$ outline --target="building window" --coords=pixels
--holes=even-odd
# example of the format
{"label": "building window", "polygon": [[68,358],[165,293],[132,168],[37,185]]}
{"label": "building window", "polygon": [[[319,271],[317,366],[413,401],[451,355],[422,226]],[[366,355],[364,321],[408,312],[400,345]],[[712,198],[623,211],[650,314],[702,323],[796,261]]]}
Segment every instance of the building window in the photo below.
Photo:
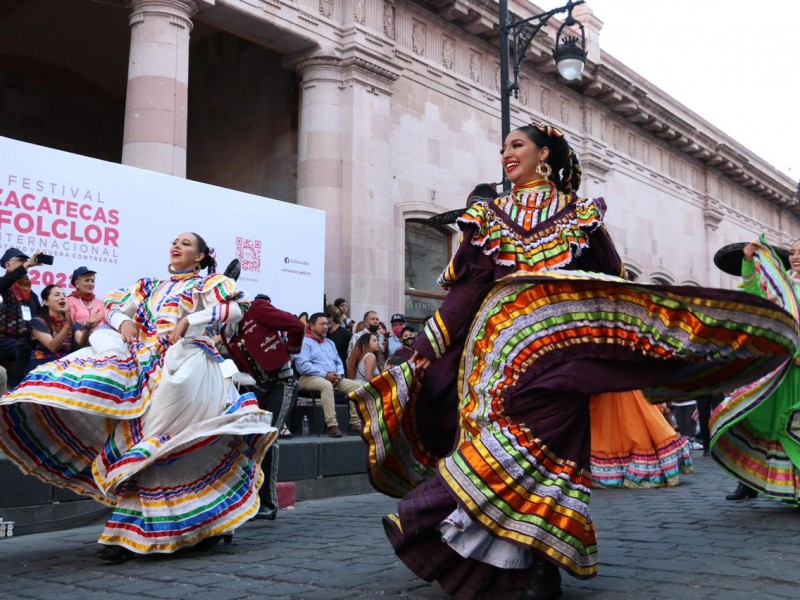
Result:
{"label": "building window", "polygon": [[629,265],[624,265],[625,271],[625,277],[628,281],[635,282],[639,280],[641,276],[641,274],[637,268]]}
{"label": "building window", "polygon": [[431,316],[440,306],[445,296],[444,292],[437,282],[439,275],[443,272],[450,260],[450,233],[445,230],[433,227],[422,221],[408,220],[405,229],[405,314],[410,325],[421,324],[425,318]]}
{"label": "building window", "polygon": [[659,285],[674,285],[674,283],[664,276],[658,275],[653,275],[651,278],[651,283]]}

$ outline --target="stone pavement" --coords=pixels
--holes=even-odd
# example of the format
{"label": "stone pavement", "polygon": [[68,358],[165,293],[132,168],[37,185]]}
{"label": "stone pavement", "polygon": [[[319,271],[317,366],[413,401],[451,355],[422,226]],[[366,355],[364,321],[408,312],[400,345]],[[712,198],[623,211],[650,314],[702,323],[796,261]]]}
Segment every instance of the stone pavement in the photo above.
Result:
{"label": "stone pavement", "polygon": [[[0,597],[70,600],[141,598],[202,598],[209,600],[254,598],[319,600],[358,599],[446,599],[439,586],[419,580],[396,559],[382,533],[379,518],[393,508],[393,500],[374,494],[301,502],[294,510],[282,510],[276,522],[252,521],[238,530],[233,544],[209,551],[133,560],[121,565],[105,566],[92,557],[100,525],[0,540]],[[595,490],[592,505],[600,537],[601,574],[587,582],[564,577],[564,600],[589,599],[603,600],[784,599],[800,597],[800,511],[763,498],[739,502],[724,501],[724,495],[735,487],[733,482],[709,459],[696,456],[696,474],[684,477],[678,488],[650,490]]]}

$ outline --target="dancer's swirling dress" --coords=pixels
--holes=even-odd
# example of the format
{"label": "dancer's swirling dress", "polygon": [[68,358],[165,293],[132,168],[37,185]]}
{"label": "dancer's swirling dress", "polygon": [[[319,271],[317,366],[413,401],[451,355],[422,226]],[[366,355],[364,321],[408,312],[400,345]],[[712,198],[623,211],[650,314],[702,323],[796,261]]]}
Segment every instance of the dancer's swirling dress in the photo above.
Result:
{"label": "dancer's swirling dress", "polygon": [[[204,328],[241,318],[243,297],[232,280],[219,274],[205,277],[189,271],[164,280],[142,279],[130,288],[106,296],[108,327],[93,332],[89,346],[56,361],[36,368],[19,386],[0,399],[0,445],[5,453],[25,471],[45,481],[94,498],[115,508],[98,542],[121,546],[138,553],[169,553],[194,544],[203,538],[232,531],[258,511],[258,489],[263,479],[260,462],[278,432],[270,425],[269,413],[259,410],[254,396],[246,395],[227,405],[226,385],[219,364],[220,358]],[[131,318],[140,328],[140,340],[129,345],[115,329]],[[190,323],[183,340],[171,345],[167,336],[184,315]]]}
{"label": "dancer's swirling dress", "polygon": [[691,287],[647,286],[597,272],[620,273],[620,260],[602,224],[606,203],[554,191],[548,182],[536,182],[492,201],[474,203],[457,222],[464,233],[457,251],[440,280],[450,291],[414,348],[434,361],[421,378],[411,362],[394,367],[351,395],[364,422],[372,483],[379,491],[401,498],[397,513],[383,519],[387,535],[398,556],[421,578],[439,581],[446,592],[461,600],[478,597],[515,598],[526,585],[533,560],[547,560],[580,578],[592,577],[598,568],[595,526],[589,511],[590,481],[589,395],[642,388],[656,402],[718,390],[730,381],[752,381],[791,356],[798,342],[797,326],[789,314],[749,294]]}
{"label": "dancer's swirling dress", "polygon": [[[770,497],[794,504],[800,504],[800,352],[770,374],[752,384],[735,390],[715,410],[711,418],[711,454],[730,474],[749,487]],[[800,321],[800,274],[787,270],[763,235],[757,243],[757,248],[753,261],[742,261],[742,287],[749,292],[772,301],[789,312]]]}

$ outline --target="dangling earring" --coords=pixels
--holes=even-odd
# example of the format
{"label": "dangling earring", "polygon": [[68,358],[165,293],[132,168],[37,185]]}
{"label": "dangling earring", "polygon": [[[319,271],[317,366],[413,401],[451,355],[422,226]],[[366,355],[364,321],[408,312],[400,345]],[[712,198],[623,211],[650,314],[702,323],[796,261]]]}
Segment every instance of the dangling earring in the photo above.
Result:
{"label": "dangling earring", "polygon": [[193,265],[193,271],[198,274],[202,267],[200,263],[195,263],[194,267]]}
{"label": "dangling earring", "polygon": [[171,274],[175,274],[176,272],[173,267],[172,264],[169,264],[168,267],[168,272]]}
{"label": "dangling earring", "polygon": [[535,168],[536,173],[544,179],[548,179],[552,173],[552,167],[548,163],[544,162],[540,162]]}

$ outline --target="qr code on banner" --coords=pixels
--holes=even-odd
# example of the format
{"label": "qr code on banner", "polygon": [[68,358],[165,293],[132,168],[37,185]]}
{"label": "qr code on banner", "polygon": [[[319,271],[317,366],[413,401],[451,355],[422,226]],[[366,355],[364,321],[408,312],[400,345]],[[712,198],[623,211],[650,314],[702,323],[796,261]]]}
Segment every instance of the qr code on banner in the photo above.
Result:
{"label": "qr code on banner", "polygon": [[252,240],[236,237],[236,257],[240,262],[243,271],[260,272],[261,264],[261,240]]}

